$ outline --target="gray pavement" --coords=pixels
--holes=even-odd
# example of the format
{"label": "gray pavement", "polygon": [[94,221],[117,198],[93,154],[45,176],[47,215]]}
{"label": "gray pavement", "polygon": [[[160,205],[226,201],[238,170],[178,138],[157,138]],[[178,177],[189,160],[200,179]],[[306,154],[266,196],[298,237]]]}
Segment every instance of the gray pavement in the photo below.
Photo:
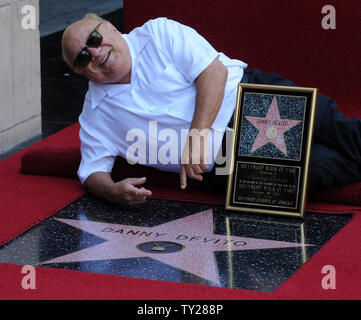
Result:
{"label": "gray pavement", "polygon": [[40,36],[42,37],[64,29],[66,27],[73,22],[83,17],[86,13],[91,12],[103,15],[119,9],[123,8],[123,0],[39,0],[40,12],[40,24],[39,22]]}

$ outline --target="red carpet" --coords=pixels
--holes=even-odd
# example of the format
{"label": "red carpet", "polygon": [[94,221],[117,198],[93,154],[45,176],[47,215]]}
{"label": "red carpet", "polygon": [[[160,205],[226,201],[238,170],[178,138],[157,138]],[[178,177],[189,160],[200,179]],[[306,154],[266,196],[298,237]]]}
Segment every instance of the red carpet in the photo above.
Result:
{"label": "red carpet", "polygon": [[[203,182],[192,180],[188,182],[189,189],[181,192],[179,189],[179,178],[178,174],[158,171],[160,170],[139,165],[130,165],[122,158],[118,157],[115,163],[112,175],[115,181],[119,181],[128,177],[147,177],[146,186],[156,188],[168,188],[167,196],[172,199],[224,204],[224,190],[217,190],[217,185],[212,183],[211,174],[205,174]],[[66,177],[77,178],[77,171],[81,157],[79,147],[51,146],[39,146],[26,152],[21,159],[21,172],[25,174]],[[350,205],[361,205],[361,182],[347,185],[335,187],[330,189],[311,193],[308,198],[313,201],[340,203]]]}
{"label": "red carpet", "polygon": [[[167,16],[194,27],[210,41],[219,50],[232,57],[245,60],[253,67],[266,71],[278,72],[300,85],[320,88],[320,92],[334,97],[347,116],[361,116],[361,108],[358,83],[361,69],[359,19],[361,12],[361,3],[357,0],[342,1],[334,0],[332,4],[337,8],[337,30],[323,30],[321,25],[323,1],[310,0],[287,2],[277,0],[257,2],[249,0],[208,1],[204,0],[183,0],[181,7],[178,1],[161,0],[157,1],[133,0],[124,3],[126,31],[153,17]],[[37,268],[37,290],[23,290],[21,286],[21,266],[0,263],[0,299],[7,299],[229,299],[361,299],[361,277],[359,272],[361,261],[360,231],[361,223],[360,184],[355,184],[312,196],[320,202],[308,202],[308,211],[344,212],[354,212],[352,220],[293,275],[274,292],[270,294],[241,290],[129,278],[119,276],[83,273],[59,269]],[[72,178],[20,174],[21,158],[24,151],[0,163],[0,245],[5,243],[61,209],[84,194],[79,182]],[[77,124],[33,146],[30,150],[44,146],[72,148],[78,149]],[[210,195],[199,190],[194,191],[164,188],[159,185],[152,188],[153,196],[178,200],[197,200],[210,201]],[[321,285],[323,275],[321,271],[324,264],[336,267],[336,290],[324,290]],[[74,168],[65,168],[61,175],[74,175]],[[214,203],[222,199],[211,197]]]}

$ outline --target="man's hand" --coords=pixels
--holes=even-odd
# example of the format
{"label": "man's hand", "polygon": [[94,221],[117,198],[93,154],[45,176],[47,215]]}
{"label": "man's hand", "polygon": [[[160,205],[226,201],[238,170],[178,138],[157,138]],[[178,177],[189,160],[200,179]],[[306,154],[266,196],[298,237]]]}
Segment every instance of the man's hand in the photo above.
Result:
{"label": "man's hand", "polygon": [[145,183],[146,179],[145,177],[141,178],[128,178],[120,181],[109,186],[107,193],[107,197],[110,202],[126,205],[135,205],[143,203],[146,201],[146,198],[152,195],[151,191],[139,186]]}
{"label": "man's hand", "polygon": [[182,189],[185,189],[187,185],[187,177],[200,181],[204,180],[203,179],[202,174],[209,168],[206,162],[208,152],[207,145],[207,135],[210,130],[205,130],[199,131],[192,128],[189,133],[182,155],[181,159],[180,176],[180,185]]}
{"label": "man's hand", "polygon": [[[180,187],[185,190],[187,183],[187,176],[197,180],[202,181],[202,173],[208,170],[208,166],[204,163],[207,158],[206,141],[206,137],[220,109],[223,99],[225,87],[228,75],[228,69],[216,58],[207,68],[203,70],[196,80],[196,101],[195,110],[191,124],[190,130],[185,147],[182,153],[180,172]],[[191,133],[194,128],[195,137],[193,138]],[[198,138],[196,132],[200,133]]]}
{"label": "man's hand", "polygon": [[113,203],[116,203],[124,205],[135,205],[140,204],[146,201],[146,198],[152,195],[151,191],[139,186],[143,185],[146,181],[146,178],[128,178],[115,183],[112,179],[109,173],[105,172],[95,172],[89,176],[86,180],[84,184],[84,188],[91,193],[97,196],[107,200]]}

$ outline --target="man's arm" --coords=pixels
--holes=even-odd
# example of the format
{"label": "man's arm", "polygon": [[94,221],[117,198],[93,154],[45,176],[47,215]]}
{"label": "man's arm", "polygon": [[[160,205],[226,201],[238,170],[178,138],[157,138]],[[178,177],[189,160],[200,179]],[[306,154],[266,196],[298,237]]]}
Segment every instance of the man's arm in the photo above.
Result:
{"label": "man's arm", "polygon": [[115,183],[112,179],[109,173],[105,172],[95,172],[88,177],[84,183],[84,188],[89,192],[99,197],[107,200],[111,202],[126,205],[133,205],[140,204],[146,201],[147,197],[151,196],[151,191],[139,186],[145,183],[146,179],[145,177],[141,178],[128,178]]}
{"label": "man's arm", "polygon": [[[199,139],[205,143],[206,143],[206,136],[201,134],[201,130],[210,130],[222,104],[228,73],[227,69],[217,58],[195,79],[197,93],[195,110],[191,124],[190,130],[194,129],[200,133]],[[205,150],[203,145],[200,146],[200,155],[198,164],[192,164],[192,140],[194,139],[188,137],[186,145],[182,155],[182,161],[180,171],[180,185],[182,189],[185,189],[187,184],[187,177],[201,181],[202,179],[202,173],[206,171],[209,167],[205,164],[206,154],[202,151]]]}

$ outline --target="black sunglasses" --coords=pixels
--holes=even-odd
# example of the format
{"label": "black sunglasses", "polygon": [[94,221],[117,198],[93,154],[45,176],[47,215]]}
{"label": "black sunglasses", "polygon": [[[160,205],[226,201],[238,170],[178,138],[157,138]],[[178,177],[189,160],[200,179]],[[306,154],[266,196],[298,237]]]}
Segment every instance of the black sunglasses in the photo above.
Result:
{"label": "black sunglasses", "polygon": [[86,43],[86,47],[83,48],[79,53],[74,61],[74,65],[78,65],[82,67],[86,67],[89,63],[91,61],[92,57],[88,50],[89,47],[94,48],[98,48],[100,45],[103,39],[102,35],[97,31],[97,28],[103,23],[99,23],[96,27],[91,33],[88,38]]}

